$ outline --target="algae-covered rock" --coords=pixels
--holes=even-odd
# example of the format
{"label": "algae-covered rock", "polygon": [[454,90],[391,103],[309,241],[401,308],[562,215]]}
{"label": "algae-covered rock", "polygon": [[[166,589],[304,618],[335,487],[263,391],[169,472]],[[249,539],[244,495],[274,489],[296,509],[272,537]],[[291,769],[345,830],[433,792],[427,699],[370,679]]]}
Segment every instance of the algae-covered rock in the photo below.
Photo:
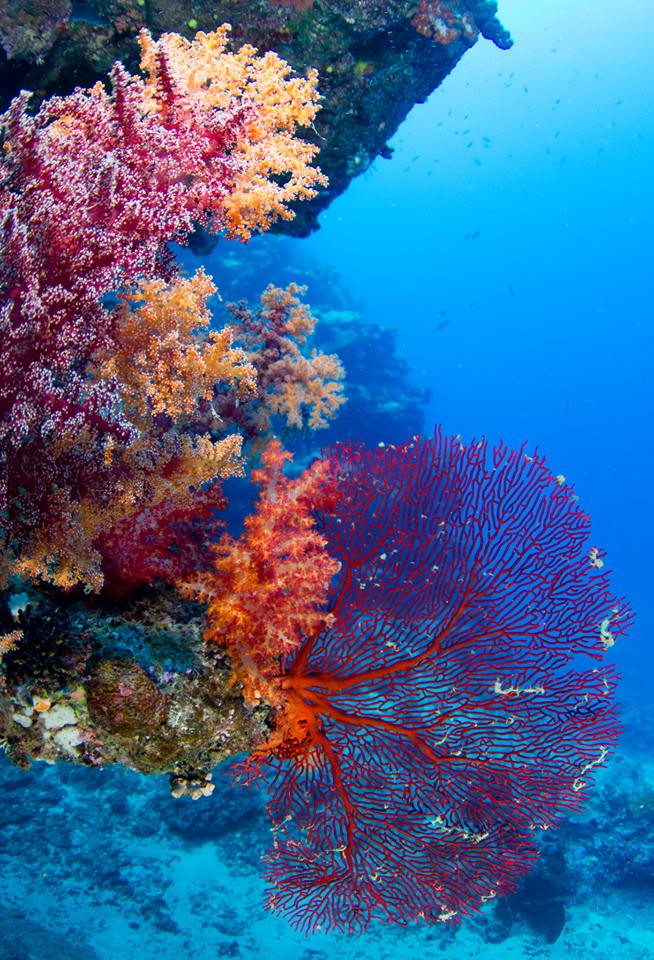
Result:
{"label": "algae-covered rock", "polygon": [[[29,603],[25,603],[15,616],[22,638],[0,663],[0,738],[9,758],[22,767],[37,759],[51,764],[61,760],[91,766],[118,764],[147,773],[167,773],[176,777],[178,796],[211,793],[209,771],[217,764],[238,753],[250,751],[268,735],[269,712],[266,707],[250,708],[243,701],[240,686],[232,682],[232,670],[228,655],[220,650],[208,652],[202,642],[204,615],[202,608],[183,599],[162,584],[120,604],[106,605],[96,599],[65,597],[56,591],[27,585]],[[12,619],[8,592],[0,595],[0,618]]]}
{"label": "algae-covered rock", "polygon": [[148,737],[157,736],[166,719],[167,700],[155,684],[135,661],[115,660],[103,660],[96,666],[86,687],[89,712],[92,721],[107,732],[120,737]]}

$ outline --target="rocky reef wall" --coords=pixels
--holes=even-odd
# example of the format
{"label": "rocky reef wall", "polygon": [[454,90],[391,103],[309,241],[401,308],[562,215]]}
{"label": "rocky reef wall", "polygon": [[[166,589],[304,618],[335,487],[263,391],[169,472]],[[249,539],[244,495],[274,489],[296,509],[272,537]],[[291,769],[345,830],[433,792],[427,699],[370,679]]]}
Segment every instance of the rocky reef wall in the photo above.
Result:
{"label": "rocky reef wall", "polygon": [[262,50],[275,50],[301,75],[310,67],[318,68],[323,105],[314,128],[306,135],[320,146],[320,164],[330,183],[313,201],[298,205],[294,221],[277,223],[273,230],[304,236],[317,227],[318,214],[379,156],[390,157],[388,142],[415,103],[422,102],[439,86],[469,48],[482,36],[504,48],[511,45],[511,37],[498,20],[496,0],[388,0],[382,3],[365,0],[121,0],[49,0],[41,3],[10,0],[0,6],[0,104],[5,104],[23,87],[43,96],[71,91],[76,85],[87,86],[105,75],[117,58],[133,69],[137,56],[136,33],[145,26],[156,36],[169,30],[192,36],[199,30],[213,30],[219,23],[230,22],[235,45],[250,43]]}

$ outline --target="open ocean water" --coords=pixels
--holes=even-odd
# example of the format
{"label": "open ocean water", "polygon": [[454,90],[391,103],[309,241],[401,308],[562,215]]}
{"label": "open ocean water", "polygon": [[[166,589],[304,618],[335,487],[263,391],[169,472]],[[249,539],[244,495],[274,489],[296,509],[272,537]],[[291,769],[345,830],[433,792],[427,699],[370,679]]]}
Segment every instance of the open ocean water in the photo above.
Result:
{"label": "open ocean water", "polygon": [[[593,520],[594,540],[607,550],[615,592],[629,597],[638,617],[629,637],[609,652],[622,677],[619,693],[624,733],[585,810],[545,839],[543,863],[514,896],[455,928],[372,928],[365,935],[315,934],[307,939],[264,910],[260,855],[271,835],[260,797],[221,781],[212,797],[193,804],[171,800],[166,780],[128,772],[35,764],[26,773],[1,760],[0,858],[3,880],[0,944],[1,960],[132,960],[284,957],[290,960],[408,960],[417,956],[450,960],[518,960],[522,958],[639,960],[654,957],[654,764],[652,526],[654,311],[652,306],[654,171],[654,20],[649,0],[502,0],[500,14],[516,41],[508,53],[479,42],[426,104],[416,106],[392,142],[393,158],[377,160],[321,218],[321,230],[308,239],[262,238],[246,247],[187,260],[205,263],[220,288],[223,258],[271,257],[270,281],[294,268],[310,290],[314,264],[324,286],[338,283],[340,304],[355,304],[362,318],[392,329],[413,383],[431,394],[423,416],[426,433],[438,422],[450,433],[539,446],[554,471],[568,477]],[[348,433],[348,408],[335,429]],[[374,391],[376,370],[370,366],[367,383]]]}

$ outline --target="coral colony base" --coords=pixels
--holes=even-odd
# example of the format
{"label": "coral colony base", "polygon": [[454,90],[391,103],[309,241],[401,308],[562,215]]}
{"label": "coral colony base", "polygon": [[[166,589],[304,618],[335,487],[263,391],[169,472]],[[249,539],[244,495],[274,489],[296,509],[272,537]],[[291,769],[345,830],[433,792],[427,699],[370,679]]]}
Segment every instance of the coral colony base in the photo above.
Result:
{"label": "coral colony base", "polygon": [[[298,287],[266,288],[259,306],[233,305],[228,327],[210,330],[211,279],[202,271],[182,277],[167,245],[186,241],[195,224],[242,240],[292,214],[288,203],[314,197],[325,181],[297,128],[311,125],[318,109],[315,72],[299,79],[276,54],[228,48],[226,26],[192,40],[141,33],[141,75],[115,65],[110,84],[47,100],[33,115],[23,94],[4,113],[0,201],[3,358],[0,373],[0,542],[2,561],[0,732],[6,753],[21,767],[36,759],[100,766],[112,763],[170,775],[174,797],[210,795],[213,766],[241,751],[238,779],[267,787],[274,842],[266,857],[270,907],[306,931],[330,927],[360,932],[371,922],[455,921],[514,887],[537,856],[536,835],[579,806],[616,739],[612,671],[601,666],[602,655],[630,625],[629,606],[611,595],[602,552],[589,541],[589,521],[563,477],[551,475],[540,455],[442,436],[370,449],[337,444],[292,478],[283,472],[290,459],[274,432],[323,428],[343,404],[343,369],[338,358],[308,348],[315,323]],[[259,491],[239,536],[226,531],[222,478],[248,476]],[[416,17],[419,30],[475,31],[463,4],[422,3]]]}

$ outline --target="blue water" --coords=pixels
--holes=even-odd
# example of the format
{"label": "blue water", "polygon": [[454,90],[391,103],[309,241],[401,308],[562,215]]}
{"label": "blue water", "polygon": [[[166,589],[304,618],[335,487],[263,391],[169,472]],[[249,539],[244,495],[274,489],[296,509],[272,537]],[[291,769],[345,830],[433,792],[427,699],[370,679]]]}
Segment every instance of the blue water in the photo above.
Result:
{"label": "blue water", "polygon": [[607,549],[616,590],[629,596],[638,616],[630,638],[610,652],[623,677],[620,693],[626,730],[620,751],[603,774],[588,814],[576,819],[545,846],[550,877],[559,878],[567,922],[553,944],[536,927],[527,892],[502,922],[488,914],[458,929],[374,929],[361,938],[319,934],[306,941],[263,910],[259,856],[271,837],[258,798],[221,785],[212,799],[193,804],[170,800],[165,779],[146,779],[128,772],[34,767],[24,774],[2,762],[3,803],[0,812],[0,858],[5,878],[0,943],[1,960],[50,960],[54,954],[91,960],[248,957],[373,960],[439,956],[449,960],[518,960],[529,957],[641,960],[654,956],[654,720],[650,699],[654,624],[651,547],[653,314],[651,302],[654,142],[651,9],[647,0],[547,0],[502,0],[501,15],[517,42],[509,53],[480,42],[425,105],[416,107],[392,142],[394,157],[378,161],[321,217],[321,231],[305,241],[281,241],[298,263],[314,261],[339,273],[343,290],[371,321],[394,327],[414,382],[433,391],[425,424],[441,423],[448,432],[540,446],[553,468],[573,482],[594,523],[595,541]]}
{"label": "blue water", "polygon": [[503,0],[500,13],[517,41],[509,53],[478,43],[424,106],[417,106],[392,142],[393,160],[380,159],[321,218],[321,231],[303,243],[309,254],[334,266],[373,319],[397,327],[418,381],[432,387],[433,399],[425,421],[442,423],[448,432],[538,444],[557,472],[572,480],[593,521],[597,540],[607,548],[617,593],[629,593],[639,618],[629,644],[615,652],[630,695],[649,696],[652,670],[647,638],[654,634],[649,555],[652,541],[651,496],[654,455],[650,439],[653,414],[652,367],[654,356],[654,308],[651,293],[654,135],[654,77],[650,65],[654,29],[649,2],[632,0],[617,5],[609,0]]}

